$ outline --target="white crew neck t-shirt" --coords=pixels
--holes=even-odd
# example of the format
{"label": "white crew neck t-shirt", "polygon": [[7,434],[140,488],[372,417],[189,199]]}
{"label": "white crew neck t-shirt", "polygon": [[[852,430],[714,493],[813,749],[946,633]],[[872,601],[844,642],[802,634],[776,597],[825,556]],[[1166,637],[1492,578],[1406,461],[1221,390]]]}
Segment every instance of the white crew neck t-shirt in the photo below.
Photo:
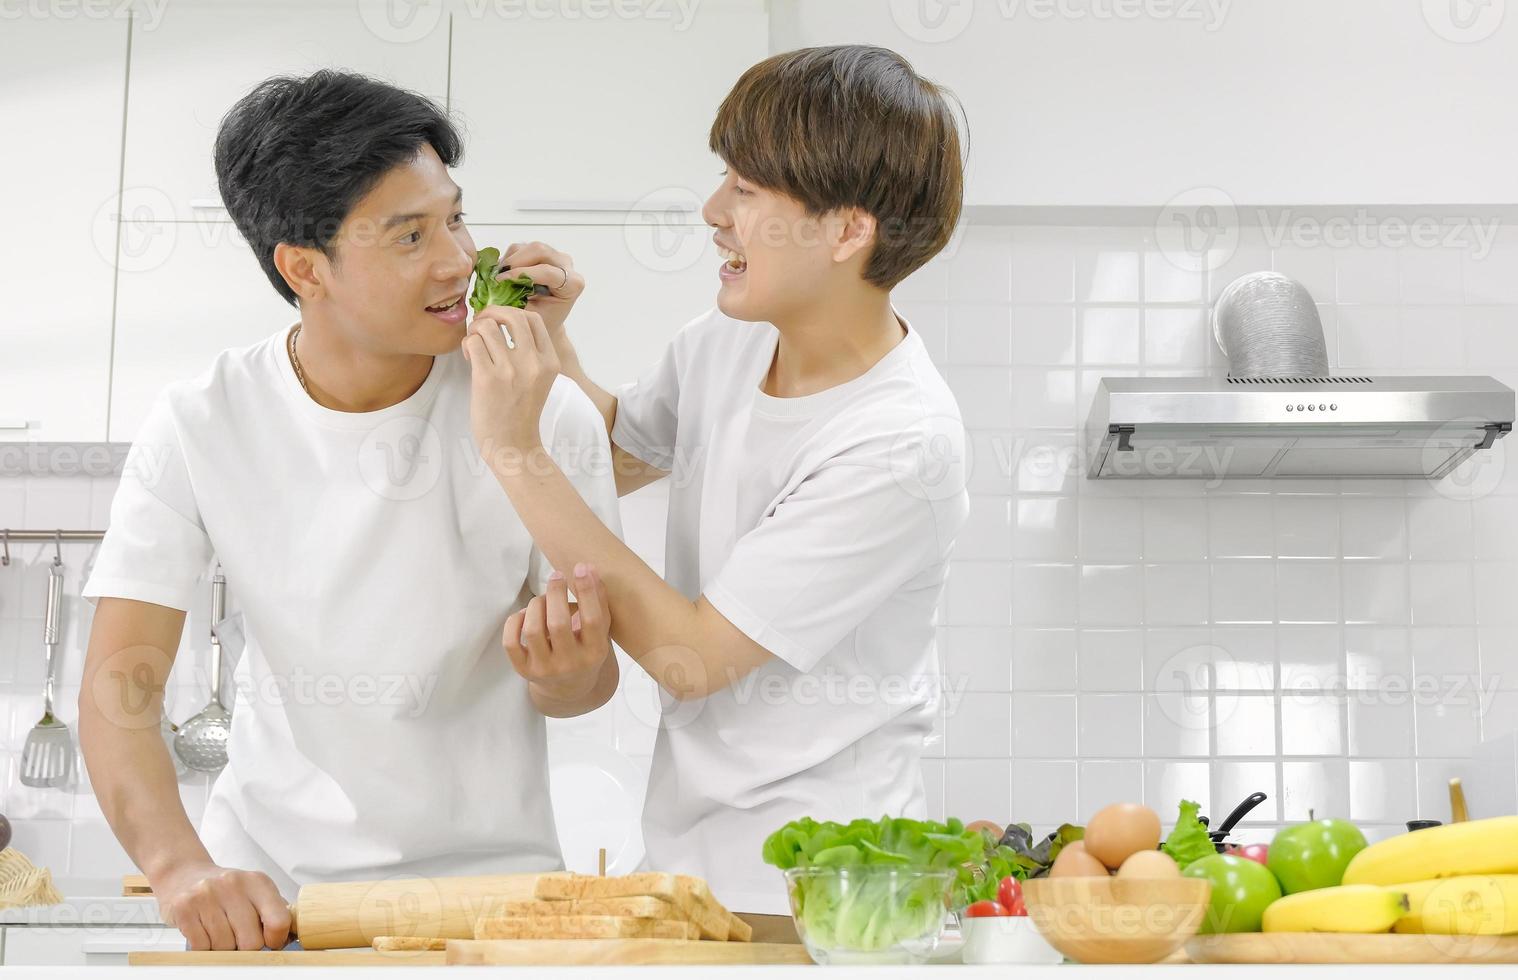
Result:
{"label": "white crew neck t-shirt", "polygon": [[[242,615],[246,646],[238,664],[228,765],[215,781],[199,833],[219,864],[269,873],[288,900],[305,883],[409,875],[457,875],[555,870],[563,867],[548,792],[545,723],[500,645],[504,621],[532,595],[543,593],[550,568],[476,450],[470,430],[470,368],[460,351],[436,357],[423,385],[403,402],[375,412],[345,413],[324,408],[303,392],[286,354],[287,328],[251,347],[223,352],[200,378],[167,386],[140,431],[113,502],[109,527],[84,594],[121,597],[187,610],[214,553]],[[604,421],[580,389],[561,377],[550,395],[540,427],[544,442],[602,521],[621,530]]]}
{"label": "white crew neck t-shirt", "polygon": [[687,325],[646,375],[620,390],[613,442],[636,457],[671,472],[666,579],[690,599],[702,595],[736,627],[775,655],[765,666],[702,701],[664,703],[643,818],[648,868],[706,876],[720,900],[740,911],[783,914],[789,910],[781,872],[761,862],[762,843],[770,833],[800,816],[842,821],[885,814],[923,817],[926,810],[919,761],[937,709],[941,680],[933,633],[952,543],[968,513],[963,426],[954,398],[913,331],[861,377],[811,396],[778,399],[760,391],[780,335],[770,324],[736,321],[714,310]]}

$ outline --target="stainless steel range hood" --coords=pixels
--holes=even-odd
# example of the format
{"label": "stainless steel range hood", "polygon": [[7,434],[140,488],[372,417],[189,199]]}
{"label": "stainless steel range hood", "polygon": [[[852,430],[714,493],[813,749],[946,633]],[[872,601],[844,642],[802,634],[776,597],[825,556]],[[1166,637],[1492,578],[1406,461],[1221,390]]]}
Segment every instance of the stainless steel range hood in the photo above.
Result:
{"label": "stainless steel range hood", "polygon": [[1102,378],[1088,421],[1089,478],[1440,478],[1512,430],[1515,391],[1489,377],[1350,377]]}

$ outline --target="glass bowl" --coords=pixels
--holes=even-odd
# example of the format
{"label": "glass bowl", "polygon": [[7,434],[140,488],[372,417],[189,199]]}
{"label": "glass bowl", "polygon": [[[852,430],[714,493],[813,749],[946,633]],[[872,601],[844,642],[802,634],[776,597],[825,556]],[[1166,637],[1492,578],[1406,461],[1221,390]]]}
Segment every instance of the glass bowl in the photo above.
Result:
{"label": "glass bowl", "polygon": [[955,873],[951,870],[877,865],[862,866],[793,868],[785,872],[792,912],[797,932],[812,959],[819,964],[924,964],[936,948],[946,920]]}

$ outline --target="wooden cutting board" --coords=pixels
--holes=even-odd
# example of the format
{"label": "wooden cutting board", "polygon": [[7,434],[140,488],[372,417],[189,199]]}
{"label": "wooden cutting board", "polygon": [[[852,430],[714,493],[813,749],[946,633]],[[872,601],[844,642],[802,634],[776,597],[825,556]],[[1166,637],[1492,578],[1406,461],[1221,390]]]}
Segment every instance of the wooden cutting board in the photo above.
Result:
{"label": "wooden cutting board", "polygon": [[447,965],[810,965],[812,961],[802,945],[783,944],[643,939],[619,939],[615,940],[449,940],[445,956]]}
{"label": "wooden cutting board", "polygon": [[129,966],[353,966],[362,967],[385,966],[441,966],[445,964],[445,954],[441,952],[381,952],[368,949],[345,950],[239,951],[197,951],[135,952],[127,954]]}
{"label": "wooden cutting board", "polygon": [[1265,933],[1240,933],[1197,937],[1188,942],[1185,952],[1193,962],[1224,964],[1287,964],[1294,963],[1337,964],[1518,963],[1518,936],[1475,936],[1467,937],[1399,934]]}

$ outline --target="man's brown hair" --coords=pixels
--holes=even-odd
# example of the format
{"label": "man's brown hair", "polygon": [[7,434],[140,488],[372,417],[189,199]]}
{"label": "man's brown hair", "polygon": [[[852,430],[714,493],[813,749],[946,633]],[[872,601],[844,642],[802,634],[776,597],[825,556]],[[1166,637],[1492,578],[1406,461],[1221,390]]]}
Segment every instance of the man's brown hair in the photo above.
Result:
{"label": "man's brown hair", "polygon": [[864,277],[879,288],[891,289],[943,249],[950,239],[962,211],[964,168],[959,129],[950,108],[948,90],[918,75],[902,55],[877,46],[847,45],[806,48],[774,56],[747,70],[721,105],[710,132],[709,147],[739,175],[762,187],[797,199],[814,217],[838,208],[857,207],[877,218],[877,238]]}

